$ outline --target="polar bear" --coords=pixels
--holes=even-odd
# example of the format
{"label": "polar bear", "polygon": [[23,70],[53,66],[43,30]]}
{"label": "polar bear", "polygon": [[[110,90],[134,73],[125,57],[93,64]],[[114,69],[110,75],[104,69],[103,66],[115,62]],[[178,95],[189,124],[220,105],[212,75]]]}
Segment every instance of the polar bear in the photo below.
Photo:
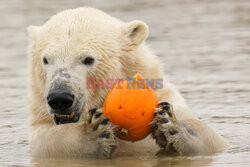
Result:
{"label": "polar bear", "polygon": [[[173,84],[169,83],[164,76],[161,63],[144,42],[148,35],[148,26],[143,22],[137,20],[125,23],[97,9],[88,7],[66,10],[58,13],[41,26],[28,26],[29,46],[28,52],[29,58],[29,91],[30,151],[32,156],[55,157],[69,157],[73,156],[90,157],[107,157],[123,155],[147,154],[154,155],[159,152],[178,155],[211,153],[220,151],[226,148],[227,144],[223,138],[203,123],[190,111],[183,98]],[[160,78],[164,80],[162,88],[155,90],[160,103],[159,107],[155,109],[155,117],[152,123],[152,134],[144,139],[134,143],[117,139],[114,133],[115,127],[104,115],[101,109],[109,89],[87,89],[87,77],[100,78],[104,80],[131,77],[138,72],[148,79]]]}

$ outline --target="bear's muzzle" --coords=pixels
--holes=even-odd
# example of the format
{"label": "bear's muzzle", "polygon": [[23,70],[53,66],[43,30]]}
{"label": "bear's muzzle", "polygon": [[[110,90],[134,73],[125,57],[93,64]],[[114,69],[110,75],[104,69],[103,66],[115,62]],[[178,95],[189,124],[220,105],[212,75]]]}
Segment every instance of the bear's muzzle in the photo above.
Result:
{"label": "bear's muzzle", "polygon": [[69,123],[73,123],[78,121],[80,117],[80,113],[77,113],[74,108],[73,103],[74,105],[75,96],[71,93],[70,89],[62,88],[61,86],[61,89],[57,89],[51,90],[48,96],[47,97],[47,102],[49,106],[51,109],[50,113],[53,114],[54,114],[54,121],[57,125],[62,124]]}

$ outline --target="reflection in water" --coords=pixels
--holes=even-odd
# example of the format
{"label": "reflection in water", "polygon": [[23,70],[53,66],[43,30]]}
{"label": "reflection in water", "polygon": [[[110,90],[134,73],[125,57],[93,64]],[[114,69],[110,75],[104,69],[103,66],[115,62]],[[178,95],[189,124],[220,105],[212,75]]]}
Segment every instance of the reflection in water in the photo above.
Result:
{"label": "reflection in water", "polygon": [[[0,0],[0,7],[0,100],[0,166],[10,165],[25,166],[115,166],[123,167],[134,166],[156,167],[167,166],[230,166],[246,166],[250,164],[249,156],[250,146],[249,136],[250,132],[250,99],[250,46],[250,0],[157,0],[153,1],[141,0],[130,1],[88,0],[73,0],[69,1],[53,0],[48,1],[38,0],[34,1],[26,0]],[[229,141],[231,148],[225,153],[207,156],[179,157],[122,157],[110,160],[62,159],[53,159],[31,158],[27,153],[28,145],[27,107],[25,108],[27,65],[26,49],[27,45],[26,28],[29,24],[41,25],[51,16],[62,9],[79,7],[84,5],[88,5],[100,8],[112,15],[127,21],[138,19],[145,21],[149,26],[150,30],[149,43],[164,63],[164,67],[169,79],[177,85],[192,109],[202,120],[215,129]]]}
{"label": "reflection in water", "polygon": [[74,164],[74,166],[83,166],[94,167],[98,166],[107,167],[111,166],[114,167],[164,167],[169,166],[176,167],[174,166],[183,167],[203,166],[207,166],[212,163],[213,159],[212,157],[174,157],[176,158],[166,157],[159,158],[153,157],[155,158],[149,157],[136,157],[136,159],[133,157],[121,157],[123,158],[118,158],[113,160],[93,159],[70,159],[64,158],[50,159],[34,158],[32,161],[33,166],[39,166],[54,167],[58,166],[62,167],[67,166],[70,164]]}

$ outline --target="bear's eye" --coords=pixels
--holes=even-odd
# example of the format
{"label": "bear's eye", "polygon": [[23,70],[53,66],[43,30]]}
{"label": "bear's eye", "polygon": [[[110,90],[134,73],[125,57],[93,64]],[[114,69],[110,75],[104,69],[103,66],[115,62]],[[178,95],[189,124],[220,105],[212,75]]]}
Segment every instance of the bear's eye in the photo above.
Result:
{"label": "bear's eye", "polygon": [[43,60],[43,62],[46,66],[48,64],[48,60],[44,57]]}
{"label": "bear's eye", "polygon": [[82,62],[83,64],[88,65],[92,65],[94,62],[94,58],[90,57],[86,57]]}

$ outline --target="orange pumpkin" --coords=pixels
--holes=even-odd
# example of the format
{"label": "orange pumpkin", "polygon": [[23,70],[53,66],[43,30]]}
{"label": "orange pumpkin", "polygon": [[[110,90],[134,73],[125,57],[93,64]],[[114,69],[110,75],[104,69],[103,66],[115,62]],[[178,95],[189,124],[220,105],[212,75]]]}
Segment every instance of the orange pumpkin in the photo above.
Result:
{"label": "orange pumpkin", "polygon": [[142,139],[146,137],[151,131],[150,123],[154,117],[154,108],[156,108],[158,104],[158,100],[156,95],[154,91],[148,86],[143,78],[140,74],[136,74],[135,84],[129,84],[132,82],[125,80],[118,83],[111,89],[106,98],[103,109],[104,114],[109,118],[111,122],[118,126],[117,133],[117,137],[124,140],[133,141],[137,141]]}

